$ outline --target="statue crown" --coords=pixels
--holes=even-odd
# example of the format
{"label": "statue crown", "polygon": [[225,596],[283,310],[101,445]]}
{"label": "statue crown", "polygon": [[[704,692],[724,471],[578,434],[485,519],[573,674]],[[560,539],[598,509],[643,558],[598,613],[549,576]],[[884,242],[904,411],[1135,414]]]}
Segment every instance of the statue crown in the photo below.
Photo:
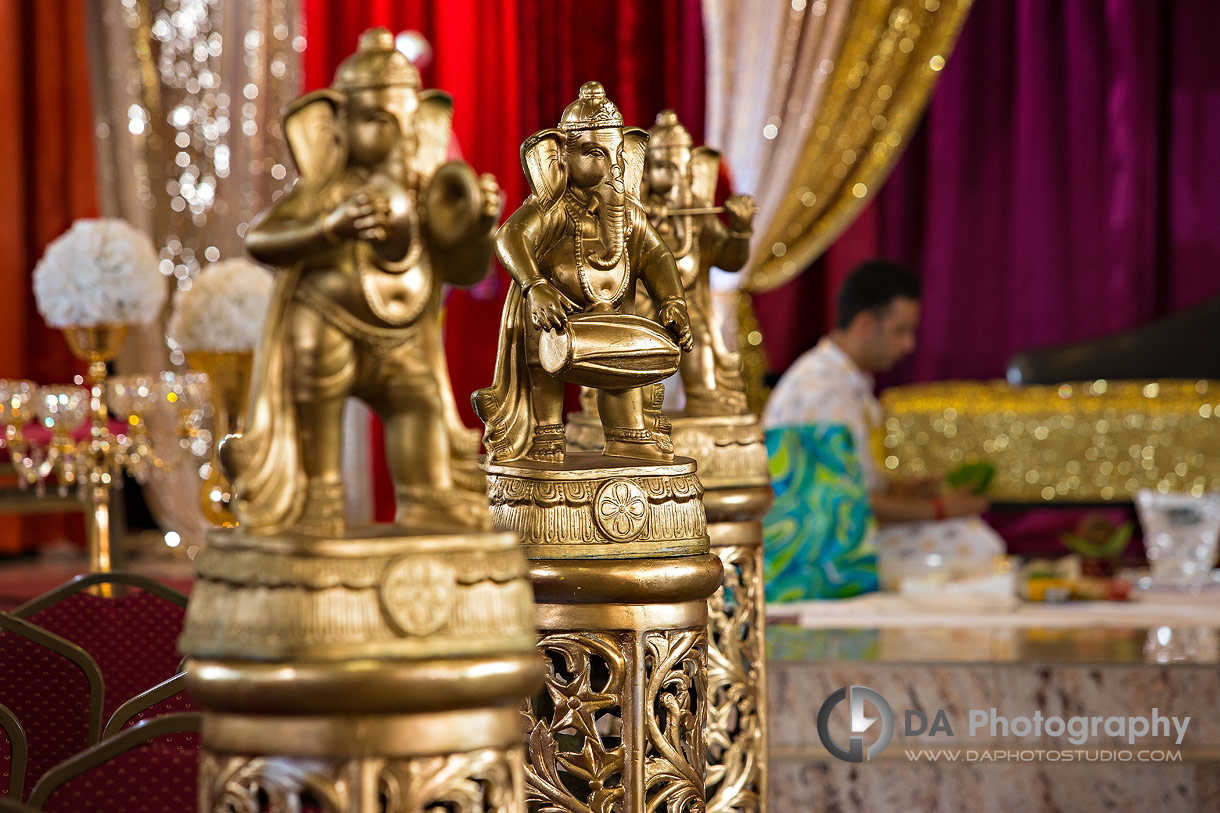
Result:
{"label": "statue crown", "polygon": [[396,49],[393,35],[387,28],[377,27],[366,31],[360,36],[357,52],[344,60],[338,68],[332,85],[333,89],[345,92],[357,90],[400,87],[418,90],[421,84],[418,71],[406,56]]}
{"label": "statue crown", "polygon": [[693,140],[688,130],[681,124],[673,110],[665,109],[658,114],[654,126],[649,133],[648,149],[652,151],[670,148],[693,147]]}
{"label": "statue crown", "polygon": [[564,132],[572,132],[608,128],[622,128],[623,119],[617,107],[606,96],[604,88],[598,81],[588,81],[581,86],[578,99],[567,106],[562,115],[559,124],[559,129]]}

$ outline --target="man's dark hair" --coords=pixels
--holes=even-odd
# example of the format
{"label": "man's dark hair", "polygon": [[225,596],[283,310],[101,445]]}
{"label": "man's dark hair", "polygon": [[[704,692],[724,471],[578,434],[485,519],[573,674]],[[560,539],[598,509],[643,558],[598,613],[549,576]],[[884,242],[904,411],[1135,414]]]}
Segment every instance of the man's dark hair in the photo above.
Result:
{"label": "man's dark hair", "polygon": [[858,314],[868,311],[878,312],[883,310],[899,297],[918,301],[922,294],[922,284],[915,272],[900,264],[879,260],[871,260],[860,264],[851,272],[842,285],[837,298],[837,328],[847,329]]}

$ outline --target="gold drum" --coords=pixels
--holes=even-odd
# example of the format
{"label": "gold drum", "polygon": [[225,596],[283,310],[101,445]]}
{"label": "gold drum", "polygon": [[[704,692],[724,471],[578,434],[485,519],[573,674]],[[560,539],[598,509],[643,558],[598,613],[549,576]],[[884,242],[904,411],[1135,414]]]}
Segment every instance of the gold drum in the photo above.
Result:
{"label": "gold drum", "polygon": [[667,330],[651,320],[634,315],[611,313],[572,314],[564,331],[542,332],[539,342],[539,359],[544,370],[566,381],[598,389],[626,389],[648,385],[668,378],[678,370],[680,350]]}

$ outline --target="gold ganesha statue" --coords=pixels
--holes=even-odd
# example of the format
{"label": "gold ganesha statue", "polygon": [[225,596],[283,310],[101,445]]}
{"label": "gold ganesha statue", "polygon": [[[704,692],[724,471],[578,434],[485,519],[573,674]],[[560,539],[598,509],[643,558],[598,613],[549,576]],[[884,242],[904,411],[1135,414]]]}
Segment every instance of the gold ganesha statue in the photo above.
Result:
{"label": "gold ganesha statue", "polygon": [[290,530],[316,535],[342,535],[346,522],[341,429],[345,400],[354,396],[366,402],[383,420],[387,457],[396,492],[398,524],[490,526],[482,480],[463,476],[464,464],[477,453],[477,434],[463,426],[458,417],[441,343],[440,316],[443,285],[474,285],[488,274],[500,204],[500,191],[491,175],[478,178],[464,162],[447,160],[453,100],[441,91],[421,91],[418,71],[395,47],[390,31],[378,28],[363,34],[357,52],[339,66],[332,87],[302,96],[285,113],[282,126],[300,177],[251,227],[245,241],[252,256],[279,269],[255,370],[244,431],[224,443],[221,458],[234,483],[234,510],[245,533],[264,534]]}

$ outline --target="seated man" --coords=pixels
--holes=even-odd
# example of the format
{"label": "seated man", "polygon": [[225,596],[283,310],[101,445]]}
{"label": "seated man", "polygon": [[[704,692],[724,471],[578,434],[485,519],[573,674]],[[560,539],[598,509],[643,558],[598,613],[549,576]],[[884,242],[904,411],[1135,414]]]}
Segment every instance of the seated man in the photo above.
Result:
{"label": "seated man", "polygon": [[[881,410],[874,393],[873,373],[884,372],[914,350],[920,315],[921,281],[909,268],[873,260],[854,269],[838,295],[836,328],[796,361],[776,386],[763,413],[777,494],[776,508],[786,514],[782,523],[774,508],[767,521],[780,531],[769,535],[767,553],[768,601],[787,601],[848,595],[876,587],[863,556],[875,549],[881,562],[881,585],[892,590],[903,567],[939,566],[954,574],[985,570],[994,556],[1004,555],[1004,541],[977,516],[989,506],[985,499],[962,491],[944,490],[939,481],[885,481],[878,468],[876,450],[884,436]],[[786,446],[779,469],[792,465],[792,448],[805,447],[804,458],[822,471],[800,477],[800,493],[786,493],[793,483],[777,471],[776,452]],[[821,519],[806,524],[803,533],[793,533],[792,513],[802,511],[822,514]],[[874,536],[872,522],[861,522],[855,508],[866,501],[880,529]],[[829,557],[822,548],[830,545],[842,554]],[[864,574],[852,580],[852,568]]]}

